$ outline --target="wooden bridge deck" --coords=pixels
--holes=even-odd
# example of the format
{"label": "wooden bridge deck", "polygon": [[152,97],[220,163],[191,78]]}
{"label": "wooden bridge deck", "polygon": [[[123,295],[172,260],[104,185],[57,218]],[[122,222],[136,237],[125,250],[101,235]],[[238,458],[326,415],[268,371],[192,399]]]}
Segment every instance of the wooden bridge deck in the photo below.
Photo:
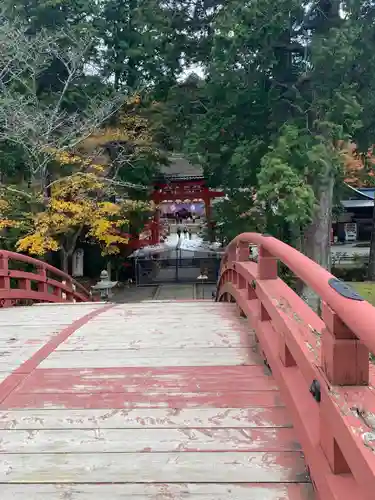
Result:
{"label": "wooden bridge deck", "polygon": [[274,380],[256,350],[255,337],[237,314],[234,305],[204,301],[150,302],[117,305],[91,304],[68,304],[16,307],[0,310],[0,480],[3,500],[103,500],[135,499],[250,500],[312,500],[314,495],[307,473],[303,456],[288,414]]}

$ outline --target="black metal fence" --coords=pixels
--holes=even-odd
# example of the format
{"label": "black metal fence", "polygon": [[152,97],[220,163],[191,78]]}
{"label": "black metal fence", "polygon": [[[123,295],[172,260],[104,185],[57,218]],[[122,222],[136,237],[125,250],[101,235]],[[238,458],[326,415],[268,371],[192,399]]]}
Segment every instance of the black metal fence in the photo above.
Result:
{"label": "black metal fence", "polygon": [[151,258],[141,258],[135,260],[136,282],[138,286],[167,283],[195,283],[199,282],[199,276],[203,275],[207,276],[206,283],[216,283],[220,266],[220,256],[198,256],[195,254],[186,257],[186,253],[179,250],[170,252],[168,257],[164,256],[154,256]]}

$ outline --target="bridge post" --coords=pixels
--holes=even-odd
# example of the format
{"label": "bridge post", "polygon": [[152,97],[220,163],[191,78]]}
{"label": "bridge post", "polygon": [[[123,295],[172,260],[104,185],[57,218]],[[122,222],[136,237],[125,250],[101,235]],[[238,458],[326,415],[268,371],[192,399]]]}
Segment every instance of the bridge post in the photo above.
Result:
{"label": "bridge post", "polygon": [[6,256],[0,255],[0,288],[8,290],[9,288],[10,290],[10,279],[8,273],[9,270],[8,265],[8,257]]}
{"label": "bridge post", "polygon": [[[8,293],[9,295],[10,289],[10,283],[9,270],[8,257],[5,255],[0,255],[0,288],[5,296],[6,297]],[[0,307],[6,307],[10,305],[11,301],[5,298],[0,302]]]}
{"label": "bridge post", "polygon": [[329,382],[333,385],[368,385],[369,381],[369,350],[342,321],[338,315],[323,301],[322,308],[322,318],[325,324],[322,334],[322,367]]}
{"label": "bridge post", "polygon": [[[369,381],[369,350],[342,321],[340,317],[323,301],[322,306],[322,318],[325,324],[322,334],[321,354],[322,366],[326,377],[330,384],[339,386],[346,385],[350,386],[367,385]],[[327,403],[323,397],[321,402],[320,413],[320,444],[334,474],[345,474],[351,472],[346,460],[334,436],[333,428],[335,424],[330,418]]]}
{"label": "bridge post", "polygon": [[[240,235],[229,244],[222,263],[218,294],[219,300],[230,295],[239,305],[239,312],[245,314],[259,344],[259,349],[275,376],[294,415],[300,438],[317,495],[320,499],[357,498],[363,500],[372,498],[375,484],[374,432],[375,428],[374,419],[375,397],[373,392],[374,376],[369,359],[369,351],[375,353],[373,326],[375,319],[375,308],[365,301],[337,292],[332,285],[333,276],[317,264],[286,244],[271,237],[254,233],[245,233]],[[322,302],[322,313],[321,318],[291,289],[278,276],[278,260],[286,266],[309,287],[319,292]],[[258,246],[258,263],[247,261],[247,249],[250,245]]]}
{"label": "bridge post", "polygon": [[261,245],[260,244],[258,255],[258,280],[272,280],[277,279],[278,275],[278,263],[276,258]]}
{"label": "bridge post", "polygon": [[[41,265],[37,267],[37,271],[41,278],[41,281],[38,282],[38,291],[42,294],[48,294],[47,276],[47,272],[45,267],[42,263]],[[54,291],[54,294],[61,298],[61,289],[57,287]]]}
{"label": "bridge post", "polygon": [[240,242],[237,248],[237,259],[235,259],[239,262],[245,262],[249,260],[250,249],[249,248],[249,244],[245,242]]}

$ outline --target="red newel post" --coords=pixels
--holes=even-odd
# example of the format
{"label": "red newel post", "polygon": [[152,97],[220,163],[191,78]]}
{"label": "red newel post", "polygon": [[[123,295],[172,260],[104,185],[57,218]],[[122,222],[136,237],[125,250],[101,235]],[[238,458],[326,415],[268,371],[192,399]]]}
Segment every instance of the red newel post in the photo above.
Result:
{"label": "red newel post", "polygon": [[[0,286],[1,294],[4,298],[3,303],[2,302],[3,307],[7,307],[11,305],[10,294],[10,281],[9,272],[8,257],[3,255],[0,252]],[[0,306],[1,308],[1,303]]]}
{"label": "red newel post", "polygon": [[369,350],[341,320],[339,316],[323,301],[322,308],[322,318],[326,326],[322,333],[322,366],[327,378],[332,385],[367,385],[369,381]]}
{"label": "red newel post", "polygon": [[250,252],[249,248],[249,244],[245,242],[240,242],[237,247],[236,254],[236,260],[239,262],[245,262],[249,260],[249,252]]}
{"label": "red newel post", "polygon": [[258,263],[258,280],[264,280],[277,279],[278,275],[278,270],[277,259],[261,245],[259,246]]}
{"label": "red newel post", "polygon": [[0,254],[0,289],[5,290],[6,292],[10,291],[10,279],[9,274],[8,257]]}
{"label": "red newel post", "polygon": [[[321,355],[322,368],[329,382],[334,385],[356,385],[367,384],[369,373],[369,365],[368,350],[361,345],[356,337],[342,321],[338,315],[324,302],[322,302],[322,318],[325,324],[322,334]],[[334,474],[345,474],[351,472],[347,462],[335,438],[334,427],[335,423],[331,421],[329,414],[329,404],[324,395],[320,404],[320,411],[319,415],[320,423],[320,445],[329,463],[331,469]]]}
{"label": "red newel post", "polygon": [[[46,267],[45,267],[42,262],[38,267],[37,269],[40,280],[38,283],[38,292],[40,292],[43,296],[47,296],[48,292],[47,277]],[[61,295],[58,296],[61,297]]]}

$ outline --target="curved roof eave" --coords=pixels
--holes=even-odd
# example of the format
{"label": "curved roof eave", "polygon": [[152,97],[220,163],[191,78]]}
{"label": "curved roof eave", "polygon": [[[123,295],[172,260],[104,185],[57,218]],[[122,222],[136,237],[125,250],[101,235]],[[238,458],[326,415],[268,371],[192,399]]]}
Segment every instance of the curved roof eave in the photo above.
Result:
{"label": "curved roof eave", "polygon": [[344,183],[346,187],[350,188],[353,191],[357,194],[362,197],[373,201],[374,199],[370,196],[362,192],[346,183]]}

